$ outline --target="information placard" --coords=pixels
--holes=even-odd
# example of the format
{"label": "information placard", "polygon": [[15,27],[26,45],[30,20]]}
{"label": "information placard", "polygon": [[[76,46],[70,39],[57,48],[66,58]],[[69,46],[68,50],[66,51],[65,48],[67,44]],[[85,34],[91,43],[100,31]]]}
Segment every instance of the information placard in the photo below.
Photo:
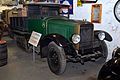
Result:
{"label": "information placard", "polygon": [[37,32],[33,31],[31,35],[28,43],[29,43],[34,46],[37,47],[37,46],[42,35],[43,34],[41,34]]}

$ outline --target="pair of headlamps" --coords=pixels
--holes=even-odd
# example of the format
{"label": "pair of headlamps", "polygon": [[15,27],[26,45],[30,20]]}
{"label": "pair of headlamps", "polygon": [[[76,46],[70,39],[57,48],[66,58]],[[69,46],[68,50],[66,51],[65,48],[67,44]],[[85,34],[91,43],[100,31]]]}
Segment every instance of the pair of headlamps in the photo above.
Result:
{"label": "pair of headlamps", "polygon": [[[79,34],[73,34],[72,37],[72,42],[75,44],[79,43],[81,39]],[[104,32],[100,32],[99,34],[98,32],[98,36],[99,40],[104,40],[105,38],[105,33]]]}

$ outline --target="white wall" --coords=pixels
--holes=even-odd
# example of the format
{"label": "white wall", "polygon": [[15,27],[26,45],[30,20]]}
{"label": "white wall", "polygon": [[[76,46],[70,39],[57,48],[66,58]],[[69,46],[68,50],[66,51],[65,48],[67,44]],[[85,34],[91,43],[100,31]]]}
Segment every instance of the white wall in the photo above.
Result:
{"label": "white wall", "polygon": [[[120,46],[120,23],[115,19],[113,11],[115,3],[118,1],[116,0],[98,0],[98,2],[94,4],[102,4],[102,19],[101,23],[94,23],[95,29],[98,29],[106,31],[112,36],[113,40],[112,42],[107,42],[106,40],[106,42],[108,46],[109,51],[108,60],[112,57],[111,56],[113,49],[117,47],[118,46]],[[79,19],[77,20],[88,19],[86,20],[91,21],[91,5],[93,4],[83,4],[83,6],[81,7],[77,7],[77,0],[73,0],[74,2],[74,11],[73,9],[74,14],[69,17],[72,19]]]}

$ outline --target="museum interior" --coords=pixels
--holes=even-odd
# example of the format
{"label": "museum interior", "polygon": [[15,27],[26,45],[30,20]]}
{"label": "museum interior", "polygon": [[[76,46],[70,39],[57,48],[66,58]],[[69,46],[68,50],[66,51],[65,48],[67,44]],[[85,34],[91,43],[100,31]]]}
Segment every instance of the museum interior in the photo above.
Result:
{"label": "museum interior", "polygon": [[0,0],[0,80],[120,80],[120,0]]}

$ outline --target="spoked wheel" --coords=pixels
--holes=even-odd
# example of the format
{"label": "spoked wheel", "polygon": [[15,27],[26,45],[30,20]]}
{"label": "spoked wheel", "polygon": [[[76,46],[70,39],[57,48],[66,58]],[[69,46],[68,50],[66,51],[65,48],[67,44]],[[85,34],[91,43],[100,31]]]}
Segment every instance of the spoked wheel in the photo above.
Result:
{"label": "spoked wheel", "polygon": [[100,64],[105,62],[107,58],[108,54],[108,49],[106,43],[103,41],[101,41],[100,46],[95,49],[97,51],[101,53],[102,53],[101,57],[96,60],[96,63],[100,63]]}
{"label": "spoked wheel", "polygon": [[64,73],[66,66],[66,60],[65,53],[63,49],[64,48],[59,47],[56,43],[52,42],[48,45],[49,50],[48,53],[49,51],[47,59],[50,70],[54,73],[58,75],[62,74],[63,73]]}

